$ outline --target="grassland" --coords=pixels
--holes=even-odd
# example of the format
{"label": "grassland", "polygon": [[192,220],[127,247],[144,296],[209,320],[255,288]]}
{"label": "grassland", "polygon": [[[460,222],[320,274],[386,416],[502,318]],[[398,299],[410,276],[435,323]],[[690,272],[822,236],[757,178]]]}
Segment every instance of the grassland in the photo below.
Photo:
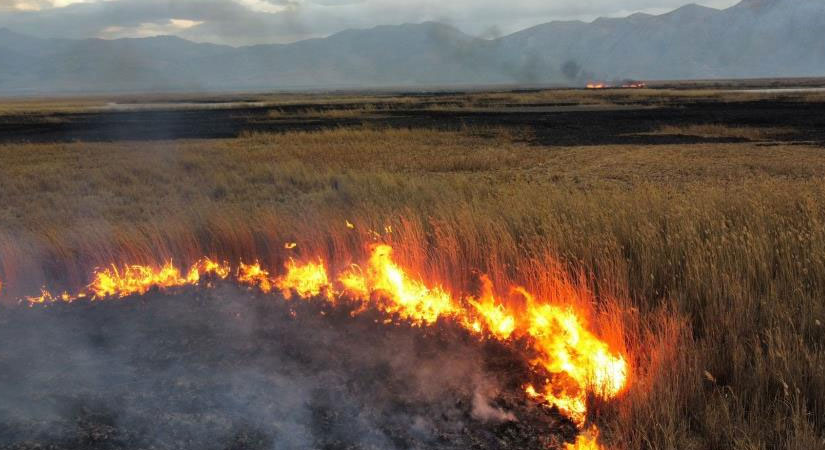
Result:
{"label": "grassland", "polygon": [[[634,367],[631,389],[618,401],[593,409],[611,449],[825,449],[825,154],[820,146],[783,143],[789,128],[660,128],[659,133],[737,137],[743,142],[658,145],[543,146],[529,140],[530,129],[498,128],[443,130],[357,126],[308,132],[246,133],[235,139],[43,144],[7,144],[0,146],[0,277],[8,282],[7,299],[43,284],[70,286],[84,283],[89,268],[115,261],[148,262],[171,258],[184,262],[205,254],[232,260],[257,258],[276,268],[287,256],[283,242],[297,242],[297,254],[321,255],[340,264],[361,251],[369,229],[396,246],[400,259],[456,291],[477,289],[474,271],[489,274],[497,284],[520,283],[537,292],[547,292],[555,269],[576,277],[597,295],[592,323],[604,333],[620,328]],[[509,94],[505,103],[515,103],[528,94]],[[585,104],[609,94],[586,94]],[[654,103],[660,98],[631,93]],[[487,104],[503,94],[487,94]],[[543,93],[529,102],[541,103]]]}
{"label": "grassland", "polygon": [[[728,90],[724,86],[716,89],[682,88],[581,90],[577,89],[474,91],[463,92],[435,91],[412,95],[389,92],[310,94],[293,93],[263,94],[258,93],[234,94],[133,94],[86,96],[68,96],[60,98],[0,98],[0,117],[18,114],[48,114],[93,111],[114,103],[122,106],[148,104],[187,105],[191,109],[198,109],[197,104],[221,103],[260,104],[272,108],[272,116],[279,117],[325,113],[350,117],[356,112],[372,113],[425,104],[424,109],[488,107],[573,104],[578,105],[646,105],[680,104],[687,102],[733,102],[782,99],[800,102],[822,102],[825,98],[825,92],[819,90],[803,91],[738,90],[742,86],[730,85]],[[290,110],[295,106],[299,107],[298,112]]]}

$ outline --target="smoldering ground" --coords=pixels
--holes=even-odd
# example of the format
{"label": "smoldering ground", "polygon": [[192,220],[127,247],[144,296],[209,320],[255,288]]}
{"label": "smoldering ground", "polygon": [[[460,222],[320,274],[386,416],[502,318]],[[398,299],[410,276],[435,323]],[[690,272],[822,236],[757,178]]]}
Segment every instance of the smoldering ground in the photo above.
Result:
{"label": "smoldering ground", "polygon": [[191,290],[173,295],[154,293],[124,300],[0,308],[0,448],[106,449],[137,448],[261,449],[554,448],[575,433],[573,426],[556,414],[525,399],[520,388],[527,370],[525,358],[512,348],[495,342],[482,342],[447,321],[428,328],[383,323],[386,317],[368,311],[353,317],[349,309],[320,302],[285,301],[279,297],[258,295],[229,285],[212,290]]}

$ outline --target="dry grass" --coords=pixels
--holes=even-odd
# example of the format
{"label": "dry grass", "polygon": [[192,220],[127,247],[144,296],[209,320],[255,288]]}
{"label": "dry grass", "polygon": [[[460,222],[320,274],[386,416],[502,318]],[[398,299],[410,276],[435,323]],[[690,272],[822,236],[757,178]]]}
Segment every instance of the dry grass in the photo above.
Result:
{"label": "dry grass", "polygon": [[518,91],[511,90],[455,93],[435,93],[412,96],[392,93],[338,93],[218,94],[184,94],[102,95],[82,97],[0,99],[0,118],[11,115],[38,115],[81,112],[103,108],[112,103],[123,105],[167,104],[166,109],[177,103],[226,103],[225,108],[241,107],[245,104],[271,108],[270,116],[274,118],[305,117],[348,118],[364,114],[402,109],[419,110],[447,110],[511,106],[550,105],[646,105],[653,106],[680,105],[686,102],[745,102],[775,100],[806,102],[822,102],[825,92],[817,91],[779,92],[737,91],[722,87],[684,89],[607,89],[603,90],[553,89]]}
{"label": "dry grass", "polygon": [[68,113],[77,112],[93,108],[105,107],[106,103],[103,99],[87,98],[43,99],[27,99],[7,100],[0,102],[0,117],[10,115],[26,115],[31,114],[40,115],[46,113]]}
{"label": "dry grass", "polygon": [[[46,281],[66,285],[84,283],[89,267],[114,261],[144,262],[173,257],[182,262],[206,254],[233,260],[258,258],[276,268],[286,257],[283,242],[298,242],[298,252],[323,255],[332,264],[348,264],[348,256],[361,252],[366,231],[392,226],[393,233],[381,237],[394,243],[402,259],[456,291],[476,288],[473,270],[490,274],[499,285],[515,281],[541,293],[551,285],[546,268],[561,260],[569,274],[587,273],[583,281],[597,296],[592,323],[603,332],[621,327],[634,364],[632,388],[619,401],[594,409],[608,442],[618,449],[825,449],[825,179],[825,156],[820,148],[778,145],[767,150],[749,143],[683,146],[541,148],[519,143],[502,130],[490,138],[471,130],[456,132],[364,129],[360,128],[309,133],[249,134],[235,140],[97,144],[0,145],[0,279],[7,280],[9,297]],[[344,226],[346,219],[356,224],[355,233]]]}
{"label": "dry grass", "polygon": [[762,127],[736,127],[720,124],[704,124],[700,125],[675,126],[671,125],[664,126],[652,134],[669,135],[681,135],[696,136],[710,138],[736,138],[745,139],[753,141],[772,140],[782,136],[794,134],[795,130],[788,128]]}
{"label": "dry grass", "polygon": [[392,104],[376,103],[357,103],[354,105],[348,105],[344,107],[321,108],[315,107],[309,107],[300,109],[293,111],[286,111],[282,109],[274,109],[267,112],[268,117],[277,119],[284,118],[319,118],[340,119],[361,118],[372,115],[378,114],[392,110]]}

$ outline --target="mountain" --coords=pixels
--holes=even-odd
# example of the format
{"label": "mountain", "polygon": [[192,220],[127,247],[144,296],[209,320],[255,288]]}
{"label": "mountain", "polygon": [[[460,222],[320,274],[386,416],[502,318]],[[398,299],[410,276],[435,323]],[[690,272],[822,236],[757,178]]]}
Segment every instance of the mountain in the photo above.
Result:
{"label": "mountain", "polygon": [[666,79],[815,76],[825,75],[825,2],[818,0],[746,0],[726,10],[717,10],[692,4],[659,16],[636,15],[621,19],[600,19],[590,23],[554,22],[531,28],[503,38],[509,53],[522,58],[528,57],[550,62],[573,61],[581,68],[581,73],[604,79],[621,78]]}
{"label": "mountain", "polygon": [[727,9],[719,10],[691,4],[662,15],[635,14],[624,18],[603,18],[590,22],[570,21],[546,23],[493,40],[472,37],[451,26],[430,22],[344,31],[322,39],[314,39],[283,45],[259,45],[238,48],[211,44],[200,44],[169,36],[137,39],[101,40],[39,39],[0,28],[0,93],[85,91],[209,90],[280,89],[519,83],[581,84],[589,79],[669,79],[825,76],[825,0],[746,0]]}

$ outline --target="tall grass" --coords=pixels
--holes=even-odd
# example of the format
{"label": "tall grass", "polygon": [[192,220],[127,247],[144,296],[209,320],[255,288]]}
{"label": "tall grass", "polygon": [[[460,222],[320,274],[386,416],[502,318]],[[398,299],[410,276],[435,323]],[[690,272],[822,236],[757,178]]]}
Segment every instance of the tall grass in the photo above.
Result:
{"label": "tall grass", "polygon": [[[477,273],[486,273],[499,285],[517,283],[550,296],[557,269],[576,279],[594,295],[592,323],[603,336],[619,328],[634,365],[631,388],[619,401],[594,407],[594,415],[612,446],[629,449],[825,448],[825,179],[825,156],[819,148],[777,145],[768,149],[750,143],[688,146],[543,148],[524,144],[504,130],[454,132],[357,128],[308,133],[250,134],[235,140],[97,144],[0,145],[0,274],[7,299],[35,291],[42,283],[68,287],[84,284],[91,267],[116,262],[151,262],[171,258],[183,264],[205,254],[232,261],[257,259],[276,268],[289,256],[321,255],[332,265],[345,265],[364,253],[364,243],[375,238],[393,243],[402,262],[419,269],[421,276],[456,292],[477,289]],[[297,242],[296,250],[284,250],[284,242]]]}

